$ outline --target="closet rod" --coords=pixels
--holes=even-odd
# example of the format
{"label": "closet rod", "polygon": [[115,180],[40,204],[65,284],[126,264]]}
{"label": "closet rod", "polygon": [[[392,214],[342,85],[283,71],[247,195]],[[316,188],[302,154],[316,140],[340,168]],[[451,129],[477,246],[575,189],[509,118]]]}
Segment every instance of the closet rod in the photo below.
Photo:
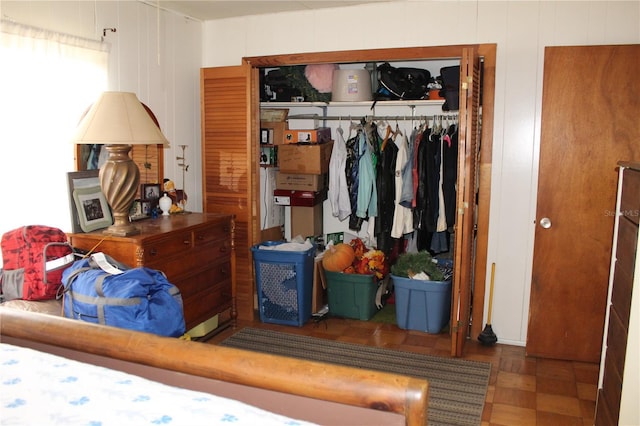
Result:
{"label": "closet rod", "polygon": [[425,115],[402,115],[390,116],[376,115],[350,116],[352,115],[344,116],[319,116],[318,119],[321,120],[335,121],[342,120],[358,120],[361,118],[369,118],[375,120],[384,120],[391,121],[398,120],[396,121],[404,120],[408,121],[410,120],[425,119],[423,120],[444,119],[458,119],[458,113],[447,113],[449,114]]}

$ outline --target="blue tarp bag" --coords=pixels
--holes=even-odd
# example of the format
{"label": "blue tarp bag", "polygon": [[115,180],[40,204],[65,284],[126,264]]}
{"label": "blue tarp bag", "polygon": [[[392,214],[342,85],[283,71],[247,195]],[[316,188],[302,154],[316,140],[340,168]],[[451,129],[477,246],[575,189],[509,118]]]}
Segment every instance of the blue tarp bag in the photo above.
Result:
{"label": "blue tarp bag", "polygon": [[64,316],[89,322],[145,332],[163,336],[180,337],[185,333],[185,325],[181,295],[179,289],[168,281],[162,272],[145,267],[129,268],[105,256],[100,252],[89,257],[77,261],[64,271],[62,278],[64,289]]}

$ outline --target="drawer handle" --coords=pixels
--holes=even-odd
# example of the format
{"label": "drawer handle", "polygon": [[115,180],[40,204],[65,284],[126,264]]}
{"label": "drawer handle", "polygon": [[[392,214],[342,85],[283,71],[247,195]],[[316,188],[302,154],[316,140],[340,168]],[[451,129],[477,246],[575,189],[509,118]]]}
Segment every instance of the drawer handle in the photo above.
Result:
{"label": "drawer handle", "polygon": [[222,267],[221,269],[220,267],[220,272],[222,275],[226,275],[228,274],[228,270],[224,267]]}
{"label": "drawer handle", "polygon": [[219,250],[222,253],[227,253],[228,249],[226,245],[222,246],[221,246]]}
{"label": "drawer handle", "polygon": [[227,225],[226,224],[223,228],[223,231],[226,233],[230,232],[230,227]]}
{"label": "drawer handle", "polygon": [[187,239],[185,239],[184,241],[183,239],[183,244],[186,245],[190,245],[191,242]]}
{"label": "drawer handle", "polygon": [[197,235],[197,239],[201,241],[206,239],[205,238],[203,235],[199,234]]}
{"label": "drawer handle", "polygon": [[156,256],[158,252],[157,251],[155,248],[152,248],[150,251],[150,255],[152,256]]}

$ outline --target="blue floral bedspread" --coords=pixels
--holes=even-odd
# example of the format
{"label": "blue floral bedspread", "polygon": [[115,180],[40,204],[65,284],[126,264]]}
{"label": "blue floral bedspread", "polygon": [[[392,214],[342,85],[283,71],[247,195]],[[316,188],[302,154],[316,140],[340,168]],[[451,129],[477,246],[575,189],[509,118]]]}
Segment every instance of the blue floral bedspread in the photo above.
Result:
{"label": "blue floral bedspread", "polygon": [[183,425],[187,426],[210,425],[276,425],[303,426],[311,423],[291,419],[230,399],[166,385],[133,375],[17,346],[0,343],[0,425],[84,425],[91,426],[112,425],[116,426],[133,425]]}

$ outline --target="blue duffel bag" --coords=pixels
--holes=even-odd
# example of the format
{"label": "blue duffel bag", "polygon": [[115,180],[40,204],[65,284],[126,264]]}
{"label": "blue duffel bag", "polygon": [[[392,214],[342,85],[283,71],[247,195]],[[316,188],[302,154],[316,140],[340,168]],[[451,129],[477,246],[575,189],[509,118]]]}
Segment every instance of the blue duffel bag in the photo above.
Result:
{"label": "blue duffel bag", "polygon": [[98,252],[90,257],[76,261],[64,271],[62,278],[64,289],[63,311],[65,317],[106,325],[151,333],[162,336],[179,337],[185,333],[185,326],[182,299],[179,289],[168,281],[162,272],[145,267],[129,268]]}

